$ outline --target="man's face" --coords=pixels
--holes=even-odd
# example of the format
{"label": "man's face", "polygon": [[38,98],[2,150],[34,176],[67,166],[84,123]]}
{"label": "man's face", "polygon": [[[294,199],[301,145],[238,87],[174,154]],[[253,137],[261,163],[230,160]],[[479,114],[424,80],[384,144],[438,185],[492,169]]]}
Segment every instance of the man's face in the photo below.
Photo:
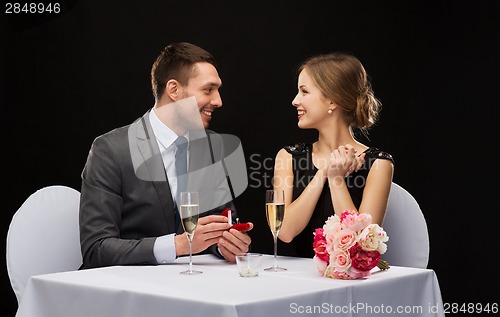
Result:
{"label": "man's face", "polygon": [[196,100],[204,128],[208,128],[214,110],[222,106],[222,102],[219,91],[222,84],[222,82],[215,67],[209,63],[203,62],[194,64],[193,75],[189,79],[187,85],[181,87],[183,99],[194,96]]}

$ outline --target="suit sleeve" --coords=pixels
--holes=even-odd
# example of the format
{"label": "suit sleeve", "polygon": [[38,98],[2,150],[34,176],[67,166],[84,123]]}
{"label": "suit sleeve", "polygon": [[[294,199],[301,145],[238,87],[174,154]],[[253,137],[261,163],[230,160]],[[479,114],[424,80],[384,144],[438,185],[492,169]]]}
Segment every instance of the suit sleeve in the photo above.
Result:
{"label": "suit sleeve", "polygon": [[82,268],[89,268],[113,265],[156,264],[156,260],[153,251],[155,237],[136,239],[122,239],[120,234],[121,216],[124,204],[121,192],[122,183],[120,151],[109,137],[99,137],[93,143],[82,174],[82,184],[80,204],[80,238],[83,261]]}

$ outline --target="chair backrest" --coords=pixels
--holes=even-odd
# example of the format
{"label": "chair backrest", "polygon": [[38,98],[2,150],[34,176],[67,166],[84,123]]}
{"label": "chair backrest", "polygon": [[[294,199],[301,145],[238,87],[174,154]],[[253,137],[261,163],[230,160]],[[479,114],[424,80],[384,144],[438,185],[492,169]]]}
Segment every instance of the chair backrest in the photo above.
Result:
{"label": "chair backrest", "polygon": [[419,205],[412,195],[399,185],[395,183],[392,183],[387,210],[384,221],[383,227],[389,237],[387,252],[381,258],[387,260],[390,265],[420,268],[426,268],[428,263],[430,248],[429,238],[426,221]]}
{"label": "chair backrest", "polygon": [[15,213],[10,224],[7,235],[6,253],[7,269],[11,284],[19,303],[29,277],[36,275],[75,270],[79,269],[82,262],[79,237],[79,202],[80,194],[77,190],[64,186],[55,185],[39,189],[29,197]]}

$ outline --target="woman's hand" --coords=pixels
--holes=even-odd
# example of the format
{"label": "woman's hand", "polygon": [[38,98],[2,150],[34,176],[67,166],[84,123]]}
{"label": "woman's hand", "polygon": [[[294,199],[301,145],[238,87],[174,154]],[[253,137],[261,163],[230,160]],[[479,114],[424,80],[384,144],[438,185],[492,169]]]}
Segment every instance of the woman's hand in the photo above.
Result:
{"label": "woman's hand", "polygon": [[336,149],[330,154],[330,160],[329,165],[327,171],[327,175],[329,178],[346,177],[352,173],[359,170],[362,166],[364,162],[365,152],[358,156],[356,156],[356,152],[353,146],[349,144],[344,145],[346,146],[340,146]]}

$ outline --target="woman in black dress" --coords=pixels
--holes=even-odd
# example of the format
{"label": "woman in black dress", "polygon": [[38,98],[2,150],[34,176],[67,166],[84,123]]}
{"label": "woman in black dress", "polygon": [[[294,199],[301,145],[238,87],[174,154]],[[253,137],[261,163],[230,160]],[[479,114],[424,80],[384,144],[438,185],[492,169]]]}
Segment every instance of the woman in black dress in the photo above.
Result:
{"label": "woman in black dress", "polygon": [[382,226],[393,175],[394,163],[391,155],[377,148],[366,146],[355,139],[354,133],[356,129],[367,135],[369,128],[376,122],[382,105],[374,95],[364,67],[356,57],[341,53],[333,53],[313,57],[305,61],[299,69],[298,82],[298,92],[291,105],[297,108],[299,129],[315,129],[319,132],[317,141],[311,144],[303,143],[286,146],[279,151],[276,157],[274,172],[274,188],[285,191],[286,209],[282,227],[279,233],[280,240],[293,243],[298,257],[313,257],[313,233],[315,228],[322,227],[326,219],[334,214],[340,215],[344,210],[355,210],[372,215],[372,222]]}

